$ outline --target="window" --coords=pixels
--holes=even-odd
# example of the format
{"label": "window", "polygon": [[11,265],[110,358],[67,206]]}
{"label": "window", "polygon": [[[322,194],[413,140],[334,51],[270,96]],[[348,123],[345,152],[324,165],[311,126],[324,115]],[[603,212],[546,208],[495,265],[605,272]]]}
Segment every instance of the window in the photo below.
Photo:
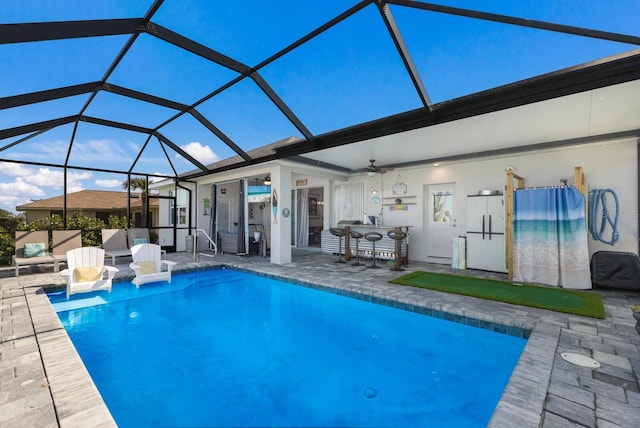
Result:
{"label": "window", "polygon": [[433,222],[447,223],[452,222],[453,218],[452,212],[453,200],[453,196],[452,192],[446,191],[436,192],[432,194],[433,200]]}
{"label": "window", "polygon": [[186,202],[187,198],[186,191],[180,189],[176,191],[172,190],[169,193],[170,196],[175,197],[175,199],[171,199],[169,205],[169,224],[172,225],[174,224],[174,219],[177,213],[177,225],[181,226],[187,224],[187,211]]}

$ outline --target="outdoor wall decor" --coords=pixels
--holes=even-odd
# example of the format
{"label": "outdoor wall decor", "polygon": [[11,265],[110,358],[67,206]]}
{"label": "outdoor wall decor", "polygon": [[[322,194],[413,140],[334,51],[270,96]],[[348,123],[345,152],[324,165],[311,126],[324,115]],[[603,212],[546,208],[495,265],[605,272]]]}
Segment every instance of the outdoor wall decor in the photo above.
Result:
{"label": "outdoor wall decor", "polygon": [[407,185],[402,181],[402,177],[399,173],[396,180],[396,182],[392,187],[392,193],[395,195],[402,195],[407,193]]}
{"label": "outdoor wall decor", "polygon": [[278,224],[277,216],[278,210],[278,206],[277,193],[275,188],[273,188],[272,193],[272,202],[273,220],[273,224]]}

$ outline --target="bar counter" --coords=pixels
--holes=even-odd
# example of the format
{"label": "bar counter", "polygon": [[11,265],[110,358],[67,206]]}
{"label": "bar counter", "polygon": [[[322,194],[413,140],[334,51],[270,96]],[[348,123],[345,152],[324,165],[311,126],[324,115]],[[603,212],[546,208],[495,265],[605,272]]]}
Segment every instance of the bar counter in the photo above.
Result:
{"label": "bar counter", "polygon": [[[347,260],[355,256],[356,244],[355,239],[349,237],[348,231],[353,230],[365,234],[369,232],[378,232],[383,236],[381,240],[376,242],[376,257],[379,259],[391,260],[392,259],[396,260],[396,266],[403,265],[408,265],[409,255],[409,228],[412,226],[382,226],[358,224],[339,225],[348,232],[343,239],[342,250]],[[338,250],[339,238],[331,234],[330,230],[323,230],[321,234],[321,248],[323,253],[334,254],[338,254]],[[372,257],[372,243],[361,237],[359,245],[361,256]],[[408,237],[397,243],[387,235],[389,231],[394,231],[397,233],[404,232]],[[400,258],[394,257],[399,246]],[[351,251],[343,251],[347,247]]]}

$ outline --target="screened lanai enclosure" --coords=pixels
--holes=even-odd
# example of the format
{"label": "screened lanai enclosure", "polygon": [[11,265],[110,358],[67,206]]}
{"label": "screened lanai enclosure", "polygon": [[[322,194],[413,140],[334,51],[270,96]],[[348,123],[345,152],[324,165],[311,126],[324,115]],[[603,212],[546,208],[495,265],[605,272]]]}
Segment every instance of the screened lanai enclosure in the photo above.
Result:
{"label": "screened lanai enclosure", "polygon": [[[27,201],[86,188],[117,188],[132,178],[175,180],[176,187],[201,177],[282,158],[348,173],[362,171],[373,158],[379,166],[398,167],[448,159],[458,159],[640,135],[638,119],[630,119],[629,103],[638,98],[640,71],[640,38],[635,20],[618,20],[613,15],[640,16],[638,2],[591,1],[588,5],[529,2],[417,1],[402,0],[303,2],[297,1],[113,0],[44,2],[37,0],[7,0],[0,9],[0,57],[3,63],[0,84],[0,167],[3,208],[10,211]],[[555,134],[535,127],[498,144],[491,130],[443,145],[434,139],[398,147],[402,142],[385,139],[403,131],[448,124],[535,103],[560,115],[573,111],[571,105],[552,101],[600,88],[617,87],[618,102],[601,110],[600,127],[586,126],[574,132]],[[509,120],[516,122],[530,119],[525,112]],[[337,154],[329,149],[359,143]],[[194,195],[185,204],[195,204]]]}

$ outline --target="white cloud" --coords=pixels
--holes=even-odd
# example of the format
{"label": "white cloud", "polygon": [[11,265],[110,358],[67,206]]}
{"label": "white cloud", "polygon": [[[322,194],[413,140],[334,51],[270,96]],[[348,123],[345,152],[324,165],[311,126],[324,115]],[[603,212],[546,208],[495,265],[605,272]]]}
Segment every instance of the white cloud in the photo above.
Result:
{"label": "white cloud", "polygon": [[7,211],[15,213],[16,212],[15,207],[22,204],[29,202],[29,198],[20,198],[16,196],[6,195],[0,195],[0,208],[1,208]]}
{"label": "white cloud", "polygon": [[[46,168],[31,168],[23,165],[6,162],[0,162],[0,174],[16,176],[14,182],[0,182],[0,207],[9,211],[15,212],[15,206],[30,202],[33,199],[42,199],[56,196],[62,193],[64,178],[64,174],[62,170]],[[67,189],[68,193],[79,191],[86,189],[81,180],[89,180],[92,176],[91,172],[79,171],[81,172],[69,171],[67,174]],[[56,194],[47,193],[43,188],[51,188]]]}
{"label": "white cloud", "polygon": [[88,140],[81,143],[74,144],[71,154],[71,158],[76,159],[81,159],[84,161],[92,161],[96,160],[101,162],[105,162],[105,160],[113,161],[114,158],[130,160],[131,154],[126,153],[115,140],[109,139],[101,139],[99,140]]}
{"label": "white cloud", "polygon": [[32,174],[33,169],[29,168],[17,163],[9,162],[0,162],[0,174],[12,176],[23,176]]}
{"label": "white cloud", "polygon": [[95,185],[99,187],[110,188],[114,188],[118,187],[121,188],[122,186],[123,181],[116,179],[96,179],[95,181]]}
{"label": "white cloud", "polygon": [[30,142],[29,144],[17,146],[16,149],[12,151],[12,156],[16,159],[21,159],[33,161],[44,161],[48,162],[64,160],[69,146],[69,142],[64,140],[45,140],[37,142]]}
{"label": "white cloud", "polygon": [[[0,173],[7,175],[18,177],[26,183],[36,186],[62,188],[63,186],[64,174],[62,169],[36,168],[30,168],[19,164],[15,164],[8,162],[0,162]],[[81,172],[69,171],[67,174],[67,186],[82,187],[80,181],[90,179],[92,176],[91,172]]]}
{"label": "white cloud", "polygon": [[0,193],[4,196],[27,196],[29,197],[34,196],[41,197],[45,195],[44,191],[38,187],[24,182],[24,181],[21,177],[17,177],[15,181],[11,183],[0,183]]}
{"label": "white cloud", "polygon": [[180,148],[186,152],[194,158],[200,162],[204,164],[212,163],[217,161],[221,158],[214,152],[213,152],[209,146],[204,146],[199,142],[192,142],[186,145],[180,146]]}

